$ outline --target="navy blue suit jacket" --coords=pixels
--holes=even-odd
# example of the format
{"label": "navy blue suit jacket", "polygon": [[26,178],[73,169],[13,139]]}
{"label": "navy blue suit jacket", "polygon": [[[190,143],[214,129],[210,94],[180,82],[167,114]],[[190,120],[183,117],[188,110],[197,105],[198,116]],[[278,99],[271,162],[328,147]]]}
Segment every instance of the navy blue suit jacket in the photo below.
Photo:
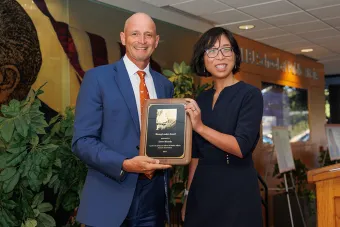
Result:
{"label": "navy blue suit jacket", "polygon": [[[82,193],[80,205],[77,216],[78,221],[87,225],[98,227],[109,227],[120,226],[127,214],[134,195],[138,174],[136,173],[127,173],[122,181],[120,176],[123,160],[139,155],[137,147],[140,141],[140,125],[134,93],[124,62],[121,58],[120,60],[113,64],[97,67],[88,71],[85,75],[77,99],[74,129],[74,134],[72,145],[73,152],[83,161],[88,165],[88,173]],[[171,98],[173,94],[173,84],[162,75],[150,69],[158,99],[165,98]]]}

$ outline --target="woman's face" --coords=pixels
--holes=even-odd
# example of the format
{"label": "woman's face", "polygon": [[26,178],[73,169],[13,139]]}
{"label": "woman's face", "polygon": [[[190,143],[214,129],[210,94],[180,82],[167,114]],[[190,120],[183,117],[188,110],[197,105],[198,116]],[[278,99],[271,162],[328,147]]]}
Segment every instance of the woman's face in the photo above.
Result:
{"label": "woman's face", "polygon": [[207,50],[206,51],[204,55],[204,62],[206,70],[213,76],[211,77],[222,78],[226,78],[231,75],[232,76],[233,75],[232,71],[234,67],[235,63],[235,55],[231,48],[231,46],[230,42],[226,36],[222,35],[219,40],[215,42],[214,46]]}

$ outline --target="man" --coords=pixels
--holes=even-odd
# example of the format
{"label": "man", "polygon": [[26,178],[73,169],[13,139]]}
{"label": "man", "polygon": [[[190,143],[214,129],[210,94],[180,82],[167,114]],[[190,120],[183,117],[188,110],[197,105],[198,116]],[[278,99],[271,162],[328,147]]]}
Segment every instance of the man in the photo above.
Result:
{"label": "man", "polygon": [[[98,67],[88,71],[85,75],[77,99],[73,141],[72,146],[74,153],[88,165],[88,175],[84,187],[77,217],[78,221],[89,226],[102,227],[115,227],[124,226],[133,227],[142,226],[159,227],[164,226],[165,212],[166,191],[165,182],[166,178],[164,170],[172,166],[159,164],[160,161],[143,156],[138,156],[138,149],[140,138],[141,107],[144,102],[144,95],[148,93],[150,98],[171,98],[173,93],[173,85],[166,78],[149,67],[150,57],[158,44],[159,37],[156,33],[156,26],[152,19],[144,13],[136,13],[126,20],[124,31],[120,35],[122,44],[126,46],[126,55],[121,59],[113,64]],[[147,176],[154,175],[150,180]],[[145,84],[142,77],[145,76]]]}

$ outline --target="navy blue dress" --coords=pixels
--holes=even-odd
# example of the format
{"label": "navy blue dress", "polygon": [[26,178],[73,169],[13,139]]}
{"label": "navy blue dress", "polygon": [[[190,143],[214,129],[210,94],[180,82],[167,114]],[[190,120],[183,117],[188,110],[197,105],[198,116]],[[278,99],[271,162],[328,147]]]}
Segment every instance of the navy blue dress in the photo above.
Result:
{"label": "navy blue dress", "polygon": [[199,162],[193,178],[188,197],[184,227],[262,227],[262,215],[261,200],[256,171],[253,164],[252,153],[258,141],[263,110],[263,100],[261,92],[258,88],[240,81],[234,85],[224,88],[221,92],[212,110],[212,103],[215,90],[212,89],[202,92],[196,100],[201,110],[202,120],[205,125],[225,134],[233,135],[236,139],[239,145],[244,158],[242,159],[223,151],[210,143],[198,134],[194,132],[193,139],[193,158],[199,158]]}

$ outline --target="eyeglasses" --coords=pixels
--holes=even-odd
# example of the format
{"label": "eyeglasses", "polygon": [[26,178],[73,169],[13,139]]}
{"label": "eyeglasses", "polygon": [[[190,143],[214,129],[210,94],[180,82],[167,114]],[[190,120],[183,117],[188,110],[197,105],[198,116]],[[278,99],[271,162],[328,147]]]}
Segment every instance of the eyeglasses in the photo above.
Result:
{"label": "eyeglasses", "polygon": [[231,57],[232,55],[232,51],[233,51],[231,47],[224,47],[220,48],[212,48],[208,49],[205,51],[208,57],[211,58],[215,58],[221,50],[222,55],[225,57]]}

